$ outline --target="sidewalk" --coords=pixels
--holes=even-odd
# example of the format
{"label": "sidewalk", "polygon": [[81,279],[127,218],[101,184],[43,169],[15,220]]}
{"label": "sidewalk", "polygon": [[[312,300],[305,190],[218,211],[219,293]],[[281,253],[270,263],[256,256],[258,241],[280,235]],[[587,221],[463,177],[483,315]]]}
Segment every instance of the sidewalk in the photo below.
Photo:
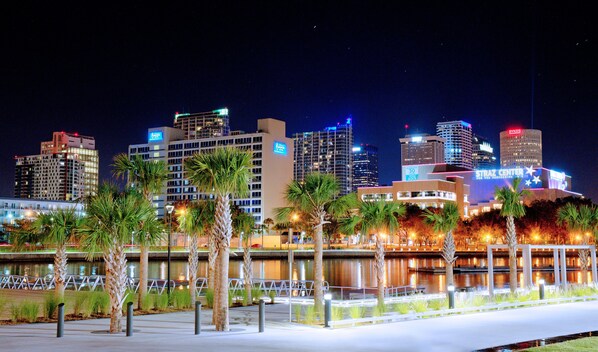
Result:
{"label": "sidewalk", "polygon": [[598,301],[585,302],[492,312],[349,328],[327,329],[288,323],[288,306],[281,304],[267,307],[266,333],[257,333],[257,307],[235,308],[231,310],[231,332],[217,333],[210,324],[210,311],[202,310],[202,331],[200,336],[194,336],[194,317],[192,312],[136,316],[134,322],[134,336],[126,338],[125,334],[111,335],[100,332],[108,329],[109,321],[105,319],[66,322],[65,327],[65,336],[60,339],[55,338],[57,324],[27,324],[15,326],[0,326],[0,351],[74,351],[170,351],[188,349],[207,351],[376,351],[468,351],[535,339],[598,330]]}

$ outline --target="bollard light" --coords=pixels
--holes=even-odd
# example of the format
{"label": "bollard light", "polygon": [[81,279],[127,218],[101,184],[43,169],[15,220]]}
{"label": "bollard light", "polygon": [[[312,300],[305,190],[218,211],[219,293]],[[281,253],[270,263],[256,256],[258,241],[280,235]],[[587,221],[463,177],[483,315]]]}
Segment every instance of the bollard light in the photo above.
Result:
{"label": "bollard light", "polygon": [[198,301],[196,301],[195,308],[195,335],[199,335],[201,331],[201,303]]}
{"label": "bollard light", "polygon": [[133,335],[133,302],[128,302],[127,305],[127,310],[126,329],[126,336],[129,337]]}
{"label": "bollard light", "polygon": [[325,327],[329,328],[330,327],[331,315],[331,306],[332,294],[328,293],[324,295],[325,305]]}
{"label": "bollard light", "polygon": [[258,311],[259,315],[258,318],[259,324],[258,329],[259,333],[263,333],[265,329],[265,303],[264,299],[260,299],[259,302],[259,307]]}
{"label": "bollard light", "polygon": [[545,296],[545,281],[544,279],[540,279],[539,281],[538,279],[539,289],[539,298],[540,300],[544,300]]}
{"label": "bollard light", "polygon": [[454,309],[455,303],[455,286],[453,285],[448,285],[447,288],[449,305],[449,309]]}
{"label": "bollard light", "polygon": [[58,313],[57,332],[57,338],[59,338],[63,337],[64,333],[64,303],[60,303],[58,306]]}

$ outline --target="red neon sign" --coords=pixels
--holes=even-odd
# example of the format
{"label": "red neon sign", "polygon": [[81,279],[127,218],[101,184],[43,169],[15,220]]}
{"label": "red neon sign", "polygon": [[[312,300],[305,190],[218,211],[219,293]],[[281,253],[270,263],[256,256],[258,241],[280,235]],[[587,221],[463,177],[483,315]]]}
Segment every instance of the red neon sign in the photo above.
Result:
{"label": "red neon sign", "polygon": [[507,132],[509,136],[520,135],[522,134],[522,129],[510,129],[508,130],[507,131]]}

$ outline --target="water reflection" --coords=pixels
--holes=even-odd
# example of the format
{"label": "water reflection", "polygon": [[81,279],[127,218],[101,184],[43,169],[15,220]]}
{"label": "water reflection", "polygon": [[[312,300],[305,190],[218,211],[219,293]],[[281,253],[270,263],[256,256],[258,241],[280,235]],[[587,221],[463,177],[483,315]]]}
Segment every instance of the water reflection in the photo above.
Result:
{"label": "water reflection", "polygon": [[[421,267],[431,268],[445,266],[441,258],[392,258],[385,261],[384,279],[388,286],[423,286],[428,293],[441,292],[445,290],[446,278],[444,274],[437,274],[418,272],[409,269]],[[375,264],[374,259],[326,259],[324,263],[324,278],[333,286],[376,287]],[[289,270],[287,260],[253,260],[254,278],[287,279]],[[0,263],[0,272],[5,274],[28,275],[39,277],[53,273],[53,265],[45,263]],[[95,262],[70,262],[67,269],[69,275],[90,275],[105,274],[105,269],[103,261]],[[488,287],[488,274],[483,272],[455,274],[455,285],[460,286]],[[313,279],[313,259],[295,259],[293,267],[293,279]],[[187,280],[189,273],[188,261],[171,261],[171,278],[178,280]],[[166,261],[151,261],[148,270],[150,278],[166,279],[168,266]],[[486,257],[457,258],[456,266],[486,267],[487,263]],[[554,282],[553,271],[533,271],[533,281],[544,279],[549,285]],[[239,278],[243,276],[242,261],[233,261],[230,266],[229,276]],[[508,272],[495,272],[495,287],[502,287],[509,282]],[[552,265],[552,257],[539,257],[533,259],[533,265],[539,267]],[[582,283],[582,273],[578,271],[568,271],[567,276],[569,282]],[[129,262],[127,273],[135,278],[139,276],[139,262]],[[198,277],[207,277],[207,261],[200,261],[198,271]],[[499,257],[494,259],[494,266],[508,266],[508,258]],[[567,266],[575,266],[579,264],[578,257],[567,258]],[[523,275],[519,271],[518,282],[523,284]],[[588,272],[587,282],[591,282],[591,272]]]}

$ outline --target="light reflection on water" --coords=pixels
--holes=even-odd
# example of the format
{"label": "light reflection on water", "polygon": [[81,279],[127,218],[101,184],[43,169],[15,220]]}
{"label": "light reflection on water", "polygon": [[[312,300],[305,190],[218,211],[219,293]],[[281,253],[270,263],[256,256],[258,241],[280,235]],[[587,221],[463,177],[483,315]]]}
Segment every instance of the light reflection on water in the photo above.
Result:
{"label": "light reflection on water", "polygon": [[[401,286],[408,285],[425,287],[425,292],[431,293],[444,291],[446,280],[445,275],[410,271],[409,267],[444,267],[444,261],[439,258],[414,258],[394,258],[385,260],[385,283],[390,286]],[[376,287],[374,259],[324,259],[324,278],[331,286]],[[253,260],[253,277],[271,279],[288,279],[288,265],[286,260]],[[0,267],[0,272],[4,274],[43,276],[53,272],[53,265],[45,263],[2,263]],[[85,275],[104,274],[104,265],[103,261],[93,262],[68,262],[68,274]],[[464,273],[455,275],[455,286],[488,287],[488,273]],[[296,259],[293,268],[293,279],[313,280],[313,259]],[[175,280],[186,280],[188,276],[188,261],[171,261],[171,278]],[[167,261],[150,261],[149,266],[149,278],[167,279]],[[487,261],[485,257],[457,258],[456,266],[487,266]],[[555,281],[552,271],[533,271],[534,283],[542,277],[549,285]],[[230,261],[229,277],[242,277],[242,261]],[[495,272],[495,287],[499,288],[508,283],[508,272]],[[552,265],[552,257],[538,257],[533,260],[534,266],[545,266]],[[582,283],[581,271],[569,271],[567,277],[570,282]],[[139,272],[138,262],[128,262],[128,274],[138,278]],[[199,261],[198,277],[207,277],[207,261]],[[508,266],[508,258],[495,258],[494,266]],[[572,257],[567,260],[567,266],[578,265],[578,258]],[[521,284],[523,279],[520,271],[518,280]]]}

